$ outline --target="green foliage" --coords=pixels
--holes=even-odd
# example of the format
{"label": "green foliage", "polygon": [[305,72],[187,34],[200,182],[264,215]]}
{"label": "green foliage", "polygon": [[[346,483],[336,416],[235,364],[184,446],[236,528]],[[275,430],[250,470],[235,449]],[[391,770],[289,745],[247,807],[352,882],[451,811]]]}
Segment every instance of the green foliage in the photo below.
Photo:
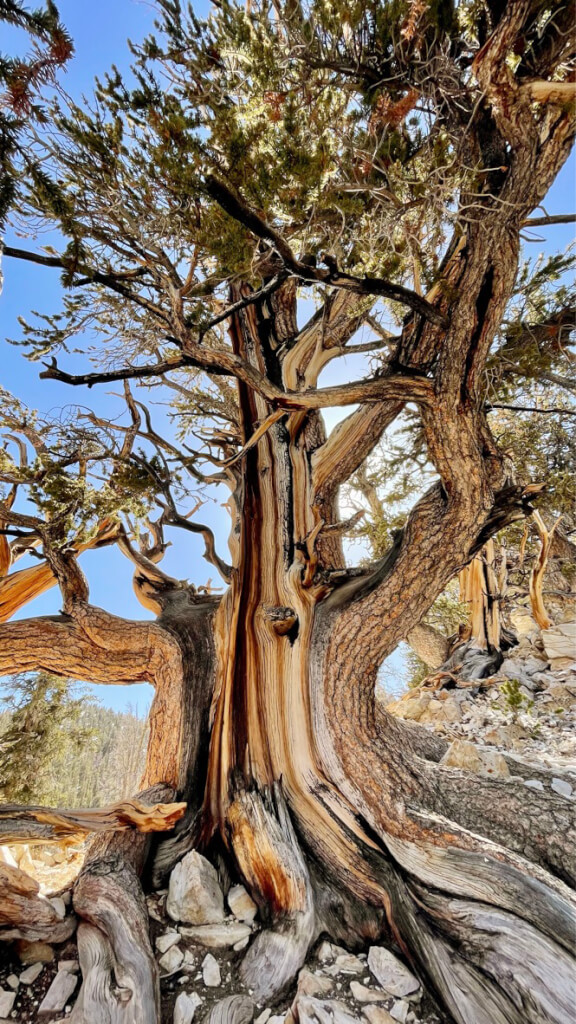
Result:
{"label": "green foliage", "polygon": [[504,696],[504,705],[507,711],[511,712],[513,720],[515,723],[518,717],[521,712],[530,712],[534,705],[534,701],[526,697],[521,691],[521,683],[516,679],[507,679],[500,685],[499,690],[500,694]]}
{"label": "green foliage", "polygon": [[0,53],[0,89],[3,93],[0,109],[0,228],[4,226],[5,219],[18,194],[19,167],[22,157],[19,153],[20,133],[27,119],[43,120],[44,115],[36,100],[36,96],[41,89],[54,80],[56,73],[73,54],[73,46],[71,40],[60,20],[56,5],[50,0],[41,8],[30,11],[17,0],[0,0],[0,22],[24,30],[27,40],[33,42],[33,52],[25,57],[11,57]]}
{"label": "green foliage", "polygon": [[7,695],[1,699],[6,710],[0,711],[0,801],[38,804],[61,807],[102,806],[137,792],[144,765],[147,737],[147,723],[134,708],[119,712],[102,707],[86,693],[81,684],[40,673],[7,678],[2,685]]}
{"label": "green foliage", "polygon": [[3,802],[30,803],[36,801],[48,804],[56,803],[59,784],[54,772],[54,763],[77,757],[92,742],[92,731],[82,722],[82,714],[91,700],[68,680],[52,676],[46,673],[34,675],[26,674],[10,677],[2,686],[10,691],[2,700],[6,708],[11,712],[10,721],[0,737],[0,794]]}

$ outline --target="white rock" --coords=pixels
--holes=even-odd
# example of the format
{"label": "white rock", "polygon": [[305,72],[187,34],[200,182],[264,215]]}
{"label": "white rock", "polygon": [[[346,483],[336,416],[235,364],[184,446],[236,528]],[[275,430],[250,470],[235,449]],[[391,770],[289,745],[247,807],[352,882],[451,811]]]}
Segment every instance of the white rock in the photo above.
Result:
{"label": "white rock", "polygon": [[365,1006],[362,1012],[371,1024],[394,1024],[394,1019],[384,1007],[376,1006]]}
{"label": "white rock", "polygon": [[268,1024],[284,1024],[285,1020],[285,1016],[281,1014],[282,1015],[273,1015],[268,1018]]}
{"label": "white rock", "polygon": [[525,786],[538,791],[544,791],[544,784],[539,780],[531,779],[525,781],[524,784]]}
{"label": "white rock", "polygon": [[551,784],[551,789],[558,794],[566,797],[570,797],[572,793],[572,786],[565,780],[554,777]]}
{"label": "white rock", "polygon": [[78,979],[76,975],[63,969],[56,974],[38,1010],[39,1016],[48,1016],[62,1011],[76,987]]}
{"label": "white rock", "polygon": [[218,987],[221,983],[221,972],[219,964],[212,954],[207,954],[202,963],[202,973],[204,984],[208,987]]}
{"label": "white rock", "polygon": [[179,969],[184,959],[183,951],[177,946],[173,945],[167,951],[159,960],[159,964],[165,974],[171,974]]}
{"label": "white rock", "polygon": [[39,976],[44,968],[43,963],[37,962],[24,970],[20,975],[19,978],[20,983],[27,985],[31,985]]}
{"label": "white rock", "polygon": [[[343,1003],[337,1000],[327,1000],[323,1001],[313,997],[299,996],[295,1001],[292,1008],[293,1014],[301,1024],[313,1024],[317,1022],[321,1024],[358,1024],[358,1020],[349,1011],[348,1007]],[[267,1024],[272,1024],[273,1018]]]}
{"label": "white rock", "polygon": [[418,980],[400,960],[390,951],[382,947],[373,946],[369,948],[368,959],[368,964],[371,972],[381,986],[393,996],[405,996],[417,991],[420,986]]}
{"label": "white rock", "polygon": [[271,1015],[271,1008],[265,1008],[254,1021],[254,1024],[267,1024]]}
{"label": "white rock", "polygon": [[365,970],[365,964],[359,958],[352,954],[344,952],[337,956],[334,964],[326,969],[326,973],[332,976],[336,976],[340,974],[362,974]]}
{"label": "white rock", "polygon": [[63,899],[59,897],[50,897],[49,901],[54,908],[59,917],[62,919],[66,916],[66,906]]}
{"label": "white rock", "polygon": [[157,949],[161,953],[165,953],[173,946],[179,943],[181,937],[178,931],[171,930],[157,937],[155,944]]}
{"label": "white rock", "polygon": [[16,991],[19,986],[19,978],[15,974],[11,974],[7,977],[6,982],[10,988]]}
{"label": "white rock", "polygon": [[410,1007],[409,1003],[403,999],[395,1002],[390,1010],[390,1016],[401,1024],[405,1024]]}
{"label": "white rock", "polygon": [[223,895],[215,869],[207,860],[195,851],[191,851],[176,866],[171,873],[166,908],[168,914],[174,920],[196,925],[212,924],[222,922],[225,916]]}
{"label": "white rock", "polygon": [[184,937],[200,943],[209,948],[224,948],[232,946],[241,941],[249,938],[251,931],[249,925],[238,922],[231,921],[217,924],[202,925],[194,927],[182,927],[180,931]]}
{"label": "white rock", "polygon": [[350,982],[350,990],[353,997],[359,1002],[365,1004],[382,1002],[389,998],[385,992],[372,989],[356,981]]}
{"label": "white rock", "polygon": [[192,1024],[193,1019],[197,1008],[202,1004],[202,999],[195,993],[180,992],[176,1000],[174,1010],[174,1024]]}
{"label": "white rock", "polygon": [[553,662],[560,659],[565,659],[574,660],[576,651],[576,621],[560,623],[546,630],[542,630],[542,639],[547,657]]}
{"label": "white rock", "polygon": [[78,973],[79,969],[79,961],[72,959],[64,960],[58,962],[58,971],[64,970],[73,973]]}
{"label": "white rock", "polygon": [[327,978],[320,975],[316,975],[309,970],[305,968],[299,971],[297,987],[297,995],[312,996],[326,996],[331,992],[334,986],[334,982],[331,978]]}
{"label": "white rock", "polygon": [[11,1013],[16,997],[16,992],[0,989],[0,1017],[7,1018]]}
{"label": "white rock", "polygon": [[237,919],[250,925],[255,918],[257,911],[257,906],[250,896],[243,885],[236,885],[231,888],[228,893],[227,898],[228,905],[231,911]]}
{"label": "white rock", "polygon": [[240,951],[246,948],[250,939],[247,937],[234,944],[233,949],[235,951]]}

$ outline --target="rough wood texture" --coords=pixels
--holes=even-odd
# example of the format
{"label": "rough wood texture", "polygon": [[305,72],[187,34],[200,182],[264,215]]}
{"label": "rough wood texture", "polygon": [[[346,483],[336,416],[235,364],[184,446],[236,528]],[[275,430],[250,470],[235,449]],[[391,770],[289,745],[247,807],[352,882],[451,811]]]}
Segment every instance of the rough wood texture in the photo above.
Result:
{"label": "rough wood texture", "polygon": [[0,941],[6,941],[18,938],[54,942],[62,942],[69,938],[76,928],[76,918],[72,913],[62,919],[50,902],[40,894],[40,886],[38,882],[19,869],[8,864],[0,863]]}
{"label": "rough wood texture", "polygon": [[[70,1018],[76,1024],[94,1024],[97,1020],[114,1024],[160,1024],[160,1006],[158,969],[150,941],[148,913],[139,878],[149,852],[151,836],[141,833],[116,832],[95,838],[82,871],[74,887],[73,906],[81,922],[78,932],[78,948],[83,981],[79,996]],[[169,787],[157,785],[138,795],[138,802],[151,805],[172,795]]]}
{"label": "rough wood texture", "polygon": [[5,844],[58,841],[65,838],[96,832],[132,830],[146,833],[170,831],[185,813],[186,803],[158,804],[149,807],[135,798],[99,809],[64,810],[46,807],[19,805],[0,805],[0,843]]}

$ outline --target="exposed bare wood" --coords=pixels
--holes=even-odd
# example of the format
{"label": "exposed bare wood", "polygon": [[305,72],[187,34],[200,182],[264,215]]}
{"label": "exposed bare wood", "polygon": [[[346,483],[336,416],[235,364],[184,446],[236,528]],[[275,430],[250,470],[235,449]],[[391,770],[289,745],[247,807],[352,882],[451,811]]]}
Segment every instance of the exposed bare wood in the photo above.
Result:
{"label": "exposed bare wood", "polygon": [[148,805],[134,798],[104,808],[92,809],[64,810],[47,807],[5,804],[0,805],[0,840],[3,844],[60,841],[64,838],[92,833],[129,830],[141,832],[159,832],[172,830],[185,811],[186,803]]}
{"label": "exposed bare wood", "polygon": [[531,515],[538,534],[540,545],[536,561],[531,571],[529,583],[529,593],[532,615],[540,628],[547,629],[553,624],[546,610],[542,591],[544,576],[547,566],[553,539],[556,531],[563,517],[559,517],[550,529],[547,528],[540,513],[536,511]]}
{"label": "exposed bare wood", "polygon": [[[116,832],[98,837],[92,845],[83,869],[74,886],[73,901],[74,909],[82,922],[78,931],[78,950],[83,979],[82,987],[70,1018],[75,1024],[92,1024],[96,1021],[108,1021],[112,1024],[160,1024],[160,999],[158,969],[150,941],[148,912],[139,879],[149,851],[150,837],[141,833]],[[171,799],[174,791],[164,785],[157,785],[137,795],[138,804],[154,804],[159,800]]]}
{"label": "exposed bare wood", "polygon": [[31,941],[42,941],[65,942],[76,929],[76,916],[70,913],[63,919],[46,897],[40,895],[40,884],[20,869],[0,862],[0,942],[21,938]]}

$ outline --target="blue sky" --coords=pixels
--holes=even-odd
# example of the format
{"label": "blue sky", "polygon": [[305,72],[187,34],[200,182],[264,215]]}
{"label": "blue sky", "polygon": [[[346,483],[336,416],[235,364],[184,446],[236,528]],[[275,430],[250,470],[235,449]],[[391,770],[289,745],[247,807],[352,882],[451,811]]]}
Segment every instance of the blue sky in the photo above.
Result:
{"label": "blue sky", "polygon": [[[17,320],[18,315],[28,316],[32,309],[44,312],[58,311],[60,291],[57,271],[4,259],[4,289],[0,302],[0,378],[2,385],[29,405],[46,413],[73,404],[97,405],[99,411],[113,414],[124,406],[120,400],[109,393],[120,388],[74,389],[55,381],[39,380],[40,365],[23,359],[22,351],[6,343],[5,338],[17,339],[22,335]],[[131,62],[126,40],[140,41],[152,27],[154,15],[153,5],[135,0],[102,0],[97,4],[76,0],[60,0],[58,5],[62,19],[75,42],[75,55],[63,77],[63,86],[75,99],[90,93],[95,74],[101,76],[113,63],[124,71]],[[131,567],[114,547],[83,555],[82,563],[91,584],[91,600],[112,612],[130,618],[150,617],[135,599],[131,583]],[[202,540],[179,532],[163,563],[163,569],[177,577],[185,577],[202,584],[216,571],[201,558]],[[151,688],[144,685],[94,687],[94,692],[106,705],[119,708],[136,703],[142,712],[150,701]],[[574,210],[574,157],[560,175],[545,203],[547,213],[565,213]],[[573,238],[572,225],[539,229],[537,237],[543,241],[530,243],[527,248],[530,255],[562,248]],[[218,504],[227,498],[223,496],[201,513],[216,532],[220,551],[226,558],[227,516]],[[18,617],[57,612],[60,606],[58,590],[54,589],[23,609]],[[339,372],[357,376],[363,372],[357,358],[340,361]],[[12,237],[8,240],[28,249],[46,243],[46,237],[36,240]],[[4,50],[21,45],[21,38],[15,33],[7,33],[1,42]],[[329,424],[333,424],[341,413],[330,409]],[[205,13],[208,5],[196,3],[196,11]],[[66,356],[68,370],[73,368]]]}

